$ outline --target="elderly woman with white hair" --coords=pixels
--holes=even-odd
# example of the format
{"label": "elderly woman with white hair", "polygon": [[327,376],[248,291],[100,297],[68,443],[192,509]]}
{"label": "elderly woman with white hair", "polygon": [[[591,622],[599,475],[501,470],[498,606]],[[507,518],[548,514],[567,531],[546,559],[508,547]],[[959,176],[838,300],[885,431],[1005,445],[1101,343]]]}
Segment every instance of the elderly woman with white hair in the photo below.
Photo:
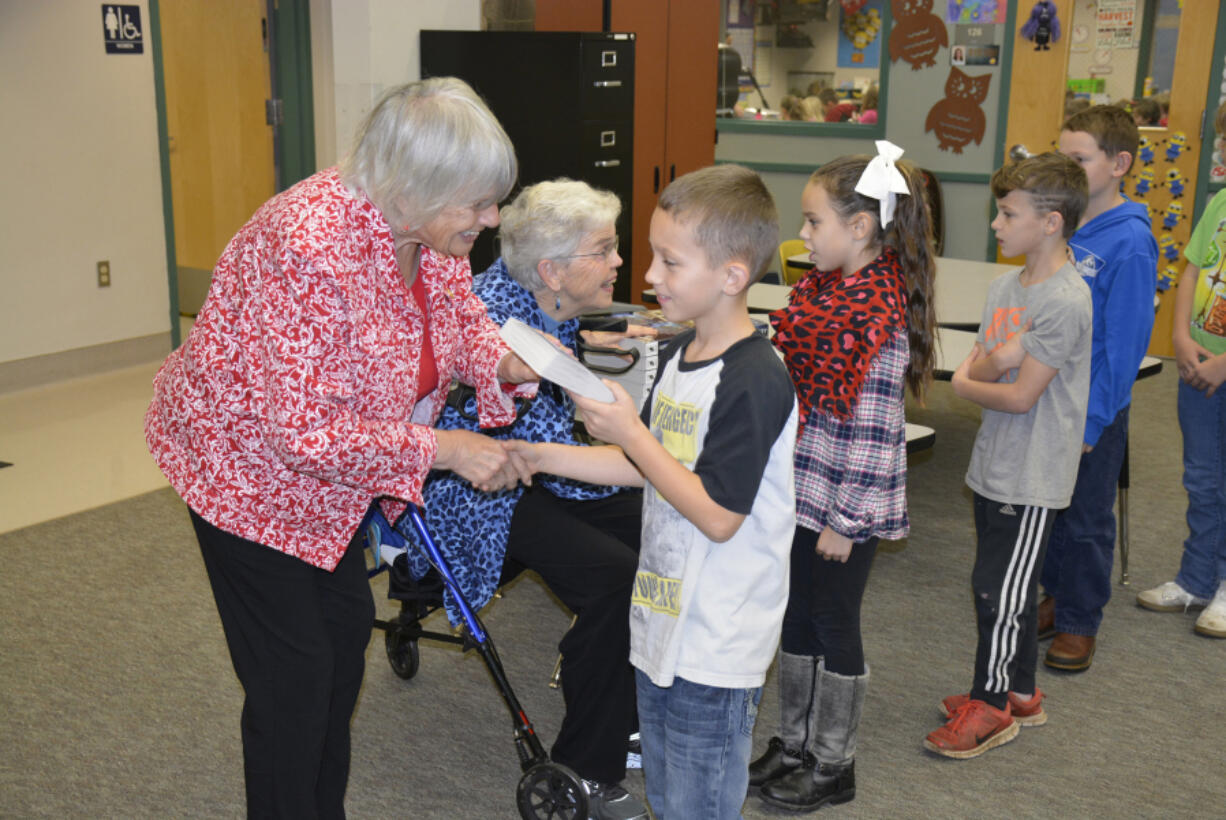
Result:
{"label": "elderly woman with white hair", "polygon": [[[154,398],[145,418],[146,441],[160,468],[189,508],[234,666],[245,693],[241,724],[249,817],[342,818],[350,755],[349,724],[361,683],[374,612],[358,528],[374,498],[389,497],[387,514],[421,500],[421,487],[431,469],[451,470],[476,486],[492,490],[515,485],[520,477],[499,443],[470,430],[433,430],[454,379],[475,387],[481,425],[507,424],[515,416],[511,397],[501,387],[538,378],[505,346],[472,289],[468,253],[481,230],[498,225],[497,202],[508,194],[516,177],[515,153],[503,129],[473,90],[457,79],[437,78],[392,89],[380,99],[361,126],[352,153],[341,166],[320,172],[267,201],[229,243],[214,271],[209,295],[185,344],[169,356],[154,381]],[[532,384],[510,392],[531,393]]]}
{"label": "elderly woman with white hair", "polygon": [[[487,493],[475,490],[461,475],[439,474],[424,489],[427,522],[470,603],[478,607],[490,600],[507,564],[512,572],[523,567],[535,571],[577,618],[561,642],[561,679],[566,712],[550,758],[572,769],[585,781],[594,818],[646,818],[646,807],[618,785],[625,775],[627,741],[636,724],[633,671],[629,663],[629,607],[640,536],[641,492],[594,486],[553,476],[537,475],[532,486]],[[562,179],[528,186],[502,211],[501,258],[475,279],[473,288],[497,324],[513,317],[556,337],[565,346],[577,352],[580,314],[610,307],[620,259],[615,223],[621,208],[616,196],[576,181]],[[521,419],[491,433],[495,438],[573,443],[574,405],[566,392],[544,380],[540,390]],[[475,430],[470,397],[446,408],[438,426],[446,430]],[[459,616],[448,606],[454,622]]]}

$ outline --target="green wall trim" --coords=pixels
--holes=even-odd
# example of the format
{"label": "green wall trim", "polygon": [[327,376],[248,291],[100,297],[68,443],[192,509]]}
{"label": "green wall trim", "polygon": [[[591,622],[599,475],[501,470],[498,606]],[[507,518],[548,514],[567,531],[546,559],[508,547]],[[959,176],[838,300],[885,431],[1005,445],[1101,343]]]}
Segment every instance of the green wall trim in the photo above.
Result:
{"label": "green wall trim", "polygon": [[770,120],[754,120],[722,117],[716,119],[716,128],[719,132],[796,135],[818,137],[849,137],[880,138],[884,137],[884,123],[880,121],[874,125],[863,125],[851,122],[828,123],[822,122],[805,122]]}
{"label": "green wall trim", "polygon": [[169,295],[169,313],[171,348],[177,348],[181,343],[180,319],[173,209],[173,194],[171,184],[167,115],[160,22],[159,0],[149,0],[148,5],[154,82],[162,195],[162,206],[166,251],[166,267]]}
{"label": "green wall trim", "polygon": [[[799,173],[808,174],[820,167],[821,163],[787,163],[741,160],[735,159],[716,159],[714,164],[737,164],[759,172],[770,173]],[[930,171],[939,181],[951,183],[986,184],[991,180],[991,174],[967,172]]]}
{"label": "green wall trim", "polygon": [[[1139,66],[1150,66],[1154,35],[1154,26],[1157,14],[1158,3],[1153,0],[1145,0],[1144,5],[1141,24],[1137,31],[1143,33],[1138,47],[1137,62],[1138,69],[1135,73],[1134,81],[1133,98],[1138,99],[1144,95],[1145,72],[1139,70]],[[1181,12],[1183,4],[1181,0],[1180,4]]]}
{"label": "green wall trim", "polygon": [[733,159],[721,159],[717,158],[714,164],[736,164],[759,172],[770,173],[785,173],[808,174],[820,166],[817,164],[762,162]]}
{"label": "green wall trim", "polygon": [[309,10],[308,0],[280,0],[273,3],[277,92],[283,106],[283,121],[281,125],[281,187],[286,188],[314,173],[316,165],[314,131],[313,90]]}
{"label": "green wall trim", "polygon": [[[1018,35],[1018,3],[1009,3],[1003,37],[1003,52],[1001,62],[1000,90],[997,114],[997,137],[994,158],[994,169],[1004,165],[1006,154],[1009,148],[1006,144],[1008,119],[1012,81],[1012,57]],[[997,256],[998,245],[993,231],[989,231],[986,240],[986,259],[995,260]],[[990,221],[994,221],[996,214],[995,199],[990,197]],[[983,182],[990,182],[990,173]],[[1063,107],[1063,95],[1059,103]],[[1029,14],[1029,8],[1024,11]]]}

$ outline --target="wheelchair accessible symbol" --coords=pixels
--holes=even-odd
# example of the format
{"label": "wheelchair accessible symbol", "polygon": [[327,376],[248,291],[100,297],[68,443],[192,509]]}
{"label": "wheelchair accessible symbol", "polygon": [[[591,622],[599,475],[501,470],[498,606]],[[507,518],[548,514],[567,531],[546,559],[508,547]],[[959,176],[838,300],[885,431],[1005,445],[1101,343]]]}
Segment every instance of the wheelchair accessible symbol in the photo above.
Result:
{"label": "wheelchair accessible symbol", "polygon": [[135,5],[102,4],[102,21],[104,30],[105,50],[107,54],[143,54],[143,37],[141,25],[140,7]]}

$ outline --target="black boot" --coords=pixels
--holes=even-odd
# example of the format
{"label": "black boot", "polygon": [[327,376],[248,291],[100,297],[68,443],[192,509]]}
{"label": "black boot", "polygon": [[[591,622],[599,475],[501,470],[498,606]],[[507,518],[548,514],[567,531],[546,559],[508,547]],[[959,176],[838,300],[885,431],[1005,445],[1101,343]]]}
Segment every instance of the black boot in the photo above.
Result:
{"label": "black boot", "polygon": [[806,765],[781,778],[765,784],[761,789],[761,797],[770,805],[794,811],[813,811],[824,805],[834,805],[851,801],[855,796],[855,774],[854,760],[845,765],[839,766],[806,761]]}
{"label": "black boot", "polygon": [[854,760],[859,721],[866,693],[869,675],[867,667],[861,676],[848,676],[829,672],[820,661],[815,689],[817,704],[810,744],[805,751],[811,751],[817,763],[809,764],[778,780],[765,784],[761,789],[762,798],[771,805],[798,811],[812,811],[824,805],[849,802],[855,797]]}
{"label": "black boot", "polygon": [[816,762],[812,755],[802,754],[799,750],[786,750],[783,740],[776,736],[770,739],[767,751],[749,766],[749,784],[752,789],[794,772],[804,764],[811,764]]}
{"label": "black boot", "polygon": [[755,788],[798,769],[806,760],[815,759],[803,751],[810,742],[810,724],[813,710],[817,700],[818,674],[818,658],[781,652],[779,670],[780,712],[780,735],[771,738],[767,751],[749,765],[749,787]]}

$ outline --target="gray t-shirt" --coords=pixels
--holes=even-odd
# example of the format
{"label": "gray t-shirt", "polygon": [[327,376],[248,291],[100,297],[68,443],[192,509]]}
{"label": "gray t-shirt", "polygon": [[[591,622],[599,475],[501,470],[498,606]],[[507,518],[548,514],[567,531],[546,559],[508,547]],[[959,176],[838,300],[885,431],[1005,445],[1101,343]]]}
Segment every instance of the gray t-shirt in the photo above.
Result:
{"label": "gray t-shirt", "polygon": [[[989,354],[1030,323],[1022,338],[1022,348],[1041,363],[1059,370],[1028,412],[1019,414],[984,409],[965,481],[976,493],[996,501],[1058,509],[1069,505],[1078,469],[1088,401],[1091,357],[1092,306],[1090,290],[1071,264],[1066,264],[1046,280],[1026,288],[1019,281],[1020,270],[1002,275],[991,283],[977,340]],[[1016,369],[1003,375],[1001,382],[1012,382],[1018,377]]]}

